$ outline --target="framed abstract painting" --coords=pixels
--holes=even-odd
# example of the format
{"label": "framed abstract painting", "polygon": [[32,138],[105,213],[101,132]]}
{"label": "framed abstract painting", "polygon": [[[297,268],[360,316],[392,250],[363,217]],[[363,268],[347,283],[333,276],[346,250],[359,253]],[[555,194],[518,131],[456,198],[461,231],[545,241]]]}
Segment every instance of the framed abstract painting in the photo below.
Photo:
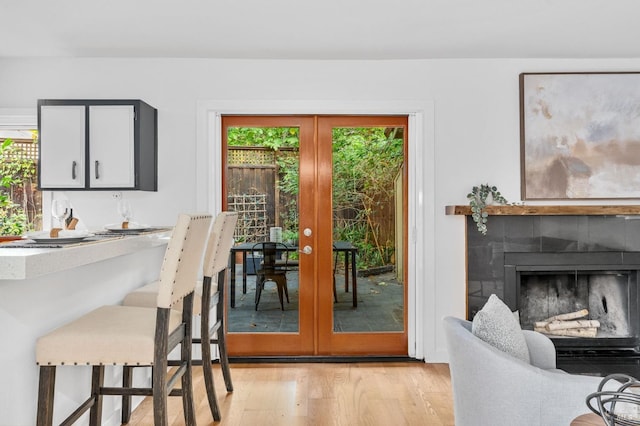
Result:
{"label": "framed abstract painting", "polygon": [[640,72],[586,72],[582,73],[520,73],[521,192],[522,200],[547,200],[640,198]]}

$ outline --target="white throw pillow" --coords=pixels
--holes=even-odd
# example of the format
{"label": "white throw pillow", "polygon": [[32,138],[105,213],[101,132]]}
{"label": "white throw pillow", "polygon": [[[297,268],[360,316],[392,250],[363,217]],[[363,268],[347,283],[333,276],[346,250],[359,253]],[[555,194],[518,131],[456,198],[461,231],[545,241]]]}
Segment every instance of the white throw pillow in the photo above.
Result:
{"label": "white throw pillow", "polygon": [[530,363],[529,353],[525,338],[519,323],[514,316],[507,305],[494,294],[492,294],[484,306],[475,316],[472,323],[472,331],[474,335],[498,349],[526,362]]}

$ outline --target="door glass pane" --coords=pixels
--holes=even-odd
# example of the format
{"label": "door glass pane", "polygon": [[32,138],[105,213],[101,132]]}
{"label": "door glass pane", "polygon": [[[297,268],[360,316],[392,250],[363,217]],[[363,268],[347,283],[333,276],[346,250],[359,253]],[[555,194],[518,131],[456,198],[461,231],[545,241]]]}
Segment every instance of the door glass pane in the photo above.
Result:
{"label": "door glass pane", "polygon": [[[402,261],[403,249],[403,155],[404,128],[386,127],[364,128],[334,128],[332,132],[333,193],[334,299],[334,332],[369,332],[404,331],[404,297]],[[352,269],[354,250],[357,250],[355,269]]]}
{"label": "door glass pane", "polygon": [[235,233],[231,270],[232,285],[235,289],[235,297],[230,293],[231,307],[228,311],[227,324],[229,332],[299,332],[298,221],[299,129],[294,127],[229,127],[227,133],[227,163],[226,180],[227,208],[231,211],[237,211],[239,215]]}

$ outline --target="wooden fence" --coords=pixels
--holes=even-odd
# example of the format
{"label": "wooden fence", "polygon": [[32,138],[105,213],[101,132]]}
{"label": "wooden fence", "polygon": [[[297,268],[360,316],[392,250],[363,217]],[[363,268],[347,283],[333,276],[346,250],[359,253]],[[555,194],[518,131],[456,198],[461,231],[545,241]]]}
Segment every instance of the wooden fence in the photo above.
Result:
{"label": "wooden fence", "polygon": [[228,151],[227,184],[227,199],[228,209],[239,212],[239,218],[235,236],[236,240],[255,242],[266,240],[269,234],[269,228],[275,226],[284,227],[286,216],[292,214],[297,218],[297,212],[288,211],[288,207],[297,209],[297,202],[291,203],[291,195],[282,193],[278,189],[278,181],[279,169],[276,161],[279,156],[292,156],[297,155],[297,151],[292,148],[275,151],[260,147],[229,147]]}
{"label": "wooden fence", "polygon": [[[294,149],[286,149],[276,152],[262,147],[229,147],[227,177],[228,208],[240,214],[235,239],[249,242],[265,240],[269,234],[269,228],[275,226],[283,227],[286,217],[297,217],[297,200],[290,195],[280,192],[277,187],[279,170],[276,162],[277,156],[285,156],[298,155]],[[361,226],[367,226],[375,235],[369,243],[387,247],[395,245],[395,198],[381,199],[377,200],[366,222],[362,222]],[[335,226],[343,226],[352,225],[357,220],[359,205],[352,208],[333,212]]]}

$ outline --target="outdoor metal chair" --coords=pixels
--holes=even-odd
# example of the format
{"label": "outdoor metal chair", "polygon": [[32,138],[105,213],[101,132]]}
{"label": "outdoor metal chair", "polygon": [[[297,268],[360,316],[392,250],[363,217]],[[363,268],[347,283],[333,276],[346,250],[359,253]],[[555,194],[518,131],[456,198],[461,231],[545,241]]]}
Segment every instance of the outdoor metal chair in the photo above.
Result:
{"label": "outdoor metal chair", "polygon": [[255,310],[257,311],[263,289],[267,280],[276,283],[280,303],[282,311],[284,310],[283,295],[285,296],[288,304],[289,300],[286,275],[289,265],[288,247],[282,243],[272,242],[262,242],[254,244],[252,251],[254,254],[252,262],[256,276]]}

